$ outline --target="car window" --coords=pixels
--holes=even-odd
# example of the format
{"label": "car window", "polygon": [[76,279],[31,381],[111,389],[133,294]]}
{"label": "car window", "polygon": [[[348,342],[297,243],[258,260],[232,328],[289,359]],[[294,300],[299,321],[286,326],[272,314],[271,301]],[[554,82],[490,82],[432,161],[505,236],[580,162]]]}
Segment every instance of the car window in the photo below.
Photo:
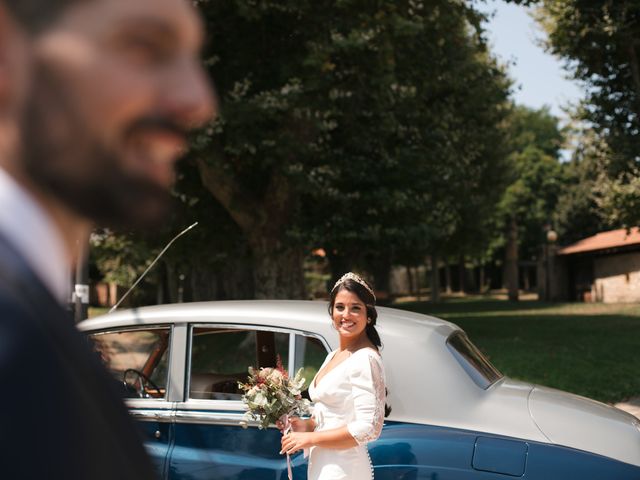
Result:
{"label": "car window", "polygon": [[192,327],[189,399],[212,399],[239,400],[241,396],[238,386],[239,381],[246,381],[249,367],[275,367],[279,358],[284,368],[288,369],[289,334],[285,333],[250,329],[236,329],[201,327]]}
{"label": "car window", "polygon": [[450,335],[446,342],[447,346],[459,363],[475,383],[482,388],[486,389],[502,377],[502,375],[469,339],[463,331],[457,331]]}
{"label": "car window", "polygon": [[170,327],[101,332],[88,335],[94,349],[128,398],[164,398],[166,393],[170,337]]}
{"label": "car window", "polygon": [[304,388],[308,389],[311,382],[317,373],[323,362],[328,352],[322,342],[317,338],[309,336],[296,335],[296,343],[294,369],[295,373],[302,367],[302,373],[305,380],[305,384]]}

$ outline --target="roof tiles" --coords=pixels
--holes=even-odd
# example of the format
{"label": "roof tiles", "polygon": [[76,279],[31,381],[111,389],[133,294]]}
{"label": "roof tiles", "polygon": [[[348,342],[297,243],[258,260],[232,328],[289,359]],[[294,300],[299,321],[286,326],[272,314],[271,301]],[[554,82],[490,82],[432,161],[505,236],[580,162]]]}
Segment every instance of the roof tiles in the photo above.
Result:
{"label": "roof tiles", "polygon": [[631,245],[640,244],[640,230],[636,227],[628,230],[624,228],[600,233],[590,237],[581,240],[573,244],[563,248],[558,251],[558,255],[566,255],[587,252],[630,246]]}

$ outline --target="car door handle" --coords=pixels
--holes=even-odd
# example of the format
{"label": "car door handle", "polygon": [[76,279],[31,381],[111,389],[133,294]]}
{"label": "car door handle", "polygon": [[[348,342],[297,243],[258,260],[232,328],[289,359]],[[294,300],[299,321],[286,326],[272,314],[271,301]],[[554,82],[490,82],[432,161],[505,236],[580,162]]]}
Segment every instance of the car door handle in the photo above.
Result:
{"label": "car door handle", "polygon": [[186,410],[178,410],[175,415],[175,423],[192,423],[212,425],[239,426],[258,427],[259,422],[251,420],[247,421],[244,413],[224,412],[184,411]]}
{"label": "car door handle", "polygon": [[129,412],[132,417],[139,421],[155,422],[166,423],[171,423],[173,420],[173,413],[171,410],[155,409],[157,410],[137,409],[130,409]]}

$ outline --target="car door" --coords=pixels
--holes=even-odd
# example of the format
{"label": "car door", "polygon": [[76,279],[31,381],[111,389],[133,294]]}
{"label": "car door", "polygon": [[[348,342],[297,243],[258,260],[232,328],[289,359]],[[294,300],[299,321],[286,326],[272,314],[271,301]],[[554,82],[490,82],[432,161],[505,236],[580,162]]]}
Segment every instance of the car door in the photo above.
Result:
{"label": "car door", "polygon": [[[251,480],[286,478],[287,472],[286,457],[279,454],[281,433],[273,427],[261,431],[254,422],[243,428],[241,422],[245,420],[245,411],[238,388],[238,381],[246,381],[248,367],[274,367],[279,357],[285,368],[292,374],[296,368],[303,368],[307,378],[315,374],[327,352],[326,343],[322,339],[277,328],[203,324],[191,326],[188,356],[188,373],[184,400],[176,404],[174,444],[170,456],[168,478],[172,480],[190,479]],[[300,453],[292,457],[295,478],[306,479],[306,461]]]}
{"label": "car door", "polygon": [[173,402],[169,401],[170,392],[168,375],[174,337],[172,326],[148,326],[137,328],[116,328],[87,334],[94,349],[113,376],[117,386],[122,391],[131,415],[135,418],[144,438],[145,446],[159,475],[164,476],[169,449],[173,436]]}

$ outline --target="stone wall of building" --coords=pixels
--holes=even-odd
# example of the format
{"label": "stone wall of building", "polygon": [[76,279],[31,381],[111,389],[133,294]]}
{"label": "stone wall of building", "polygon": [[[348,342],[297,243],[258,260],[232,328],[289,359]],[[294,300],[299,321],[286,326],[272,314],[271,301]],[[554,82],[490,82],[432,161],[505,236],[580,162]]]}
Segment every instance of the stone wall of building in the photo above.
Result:
{"label": "stone wall of building", "polygon": [[594,283],[592,289],[592,300],[609,303],[640,302],[640,253],[628,253],[594,258]]}

